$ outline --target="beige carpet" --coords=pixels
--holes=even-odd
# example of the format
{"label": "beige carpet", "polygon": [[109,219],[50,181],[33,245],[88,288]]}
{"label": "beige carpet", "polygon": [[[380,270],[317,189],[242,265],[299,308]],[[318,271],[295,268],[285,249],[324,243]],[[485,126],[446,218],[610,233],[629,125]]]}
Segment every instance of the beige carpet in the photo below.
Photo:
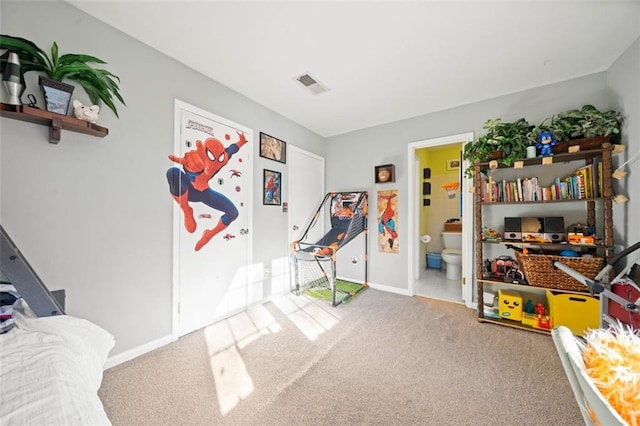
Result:
{"label": "beige carpet", "polygon": [[334,308],[322,301],[289,295],[184,337],[177,342],[106,371],[100,394],[113,425],[291,425],[358,424],[394,425],[403,424],[438,425],[581,425],[582,420],[550,336],[477,322],[474,312],[460,305],[416,297],[410,298],[369,289],[351,303]]}

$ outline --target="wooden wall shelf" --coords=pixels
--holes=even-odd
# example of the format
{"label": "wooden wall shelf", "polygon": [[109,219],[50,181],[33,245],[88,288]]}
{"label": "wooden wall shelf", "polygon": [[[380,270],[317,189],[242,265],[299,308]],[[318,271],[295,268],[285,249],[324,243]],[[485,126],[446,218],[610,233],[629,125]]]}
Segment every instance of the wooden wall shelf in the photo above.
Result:
{"label": "wooden wall shelf", "polygon": [[13,105],[0,103],[0,116],[37,124],[50,127],[50,143],[56,144],[60,141],[62,129],[98,137],[104,137],[108,135],[108,129],[89,122],[77,119],[74,117],[62,115],[23,105]]}

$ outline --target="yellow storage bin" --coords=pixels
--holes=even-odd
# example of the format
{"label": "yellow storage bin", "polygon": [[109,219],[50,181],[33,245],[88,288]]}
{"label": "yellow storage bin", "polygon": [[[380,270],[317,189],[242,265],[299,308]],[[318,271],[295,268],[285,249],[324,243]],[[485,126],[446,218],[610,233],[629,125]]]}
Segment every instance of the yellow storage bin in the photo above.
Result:
{"label": "yellow storage bin", "polygon": [[600,303],[599,298],[588,295],[559,293],[548,291],[546,293],[552,327],[557,327],[561,325],[568,327],[575,335],[582,335],[590,328],[599,328]]}
{"label": "yellow storage bin", "polygon": [[523,325],[525,325],[538,328],[538,316],[537,314],[533,314],[523,313],[522,315],[522,319],[521,321]]}
{"label": "yellow storage bin", "polygon": [[510,290],[504,290],[500,289],[498,293],[499,305],[499,313],[501,318],[522,322],[523,304],[522,297],[519,292]]}

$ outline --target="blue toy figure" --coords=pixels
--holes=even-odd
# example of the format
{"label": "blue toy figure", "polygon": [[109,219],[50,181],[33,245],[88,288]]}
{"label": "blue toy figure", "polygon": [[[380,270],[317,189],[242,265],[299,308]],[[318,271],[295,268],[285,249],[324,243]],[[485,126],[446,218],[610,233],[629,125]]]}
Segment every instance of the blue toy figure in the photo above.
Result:
{"label": "blue toy figure", "polygon": [[540,133],[539,137],[540,141],[536,143],[536,147],[539,152],[539,156],[544,157],[553,155],[551,148],[555,145],[557,141],[553,138],[552,133],[548,131],[545,131]]}

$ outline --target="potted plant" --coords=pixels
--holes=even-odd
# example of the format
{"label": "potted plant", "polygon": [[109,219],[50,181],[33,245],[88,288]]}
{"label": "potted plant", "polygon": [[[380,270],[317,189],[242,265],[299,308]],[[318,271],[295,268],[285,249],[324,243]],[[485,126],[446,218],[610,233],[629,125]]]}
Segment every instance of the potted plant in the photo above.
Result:
{"label": "potted plant", "polygon": [[554,148],[554,153],[566,152],[569,145],[579,145],[584,149],[597,148],[607,141],[615,143],[619,143],[620,137],[620,131],[623,121],[621,113],[617,111],[613,110],[602,112],[591,105],[584,105],[580,110],[576,109],[564,111],[546,119],[539,127],[543,130],[548,130],[552,132],[555,140],[559,142]]}
{"label": "potted plant", "polygon": [[[480,136],[476,141],[470,141],[465,144],[463,151],[463,156],[472,163],[488,161],[494,159],[498,159],[504,164],[509,166],[516,160],[526,157],[526,149],[529,144],[529,136],[533,128],[523,117],[512,123],[508,122],[504,122],[499,118],[487,120],[483,127],[486,131],[484,135]],[[466,176],[472,176],[472,165],[465,172]]]}
{"label": "potted plant", "polygon": [[540,139],[540,134],[544,132],[550,132],[555,140],[559,142],[568,140],[572,131],[572,125],[566,121],[561,120],[558,115],[553,115],[553,116],[546,118],[540,123],[532,128],[527,137],[528,145],[535,145]]}
{"label": "potted plant", "polygon": [[571,128],[570,138],[585,138],[614,135],[619,135],[622,122],[622,118],[621,113],[613,110],[602,112],[591,105],[585,105],[579,110],[570,110],[558,114],[558,121],[564,125],[567,129]]}
{"label": "potted plant", "polygon": [[[69,54],[59,55],[58,46],[54,41],[49,55],[32,42],[23,38],[6,35],[0,35],[0,50],[7,50],[18,55],[23,73],[36,71],[45,75],[40,77],[40,85],[53,81],[53,86],[67,91],[68,95],[62,96],[67,102],[66,106],[59,106],[59,99],[52,90],[43,88],[45,99],[58,103],[54,111],[66,115],[73,86],[62,82],[66,80],[75,81],[85,90],[92,103],[99,105],[103,101],[112,111],[118,117],[117,109],[114,103],[114,97],[124,105],[126,105],[119,91],[119,77],[104,69],[95,68],[90,64],[107,64],[102,60],[91,55],[77,54]],[[3,58],[1,65],[3,69],[7,61]]]}

